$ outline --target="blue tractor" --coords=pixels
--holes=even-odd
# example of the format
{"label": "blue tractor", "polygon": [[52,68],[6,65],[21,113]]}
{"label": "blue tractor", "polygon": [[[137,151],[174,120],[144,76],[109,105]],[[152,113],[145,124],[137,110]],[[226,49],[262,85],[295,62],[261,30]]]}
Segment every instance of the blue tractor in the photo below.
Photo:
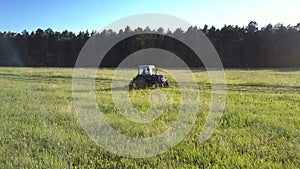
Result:
{"label": "blue tractor", "polygon": [[169,84],[166,78],[162,75],[157,75],[157,68],[153,65],[140,65],[138,68],[138,75],[131,80],[129,84],[129,90],[136,89],[143,89],[150,88],[154,85],[156,89],[158,87],[163,88],[168,88],[169,86]]}

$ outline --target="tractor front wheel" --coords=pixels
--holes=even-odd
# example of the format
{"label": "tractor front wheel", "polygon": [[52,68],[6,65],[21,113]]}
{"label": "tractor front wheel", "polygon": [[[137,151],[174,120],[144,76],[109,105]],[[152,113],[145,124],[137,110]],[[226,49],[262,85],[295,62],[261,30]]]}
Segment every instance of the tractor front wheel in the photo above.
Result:
{"label": "tractor front wheel", "polygon": [[164,89],[165,88],[169,88],[169,85],[168,81],[165,81],[163,84]]}

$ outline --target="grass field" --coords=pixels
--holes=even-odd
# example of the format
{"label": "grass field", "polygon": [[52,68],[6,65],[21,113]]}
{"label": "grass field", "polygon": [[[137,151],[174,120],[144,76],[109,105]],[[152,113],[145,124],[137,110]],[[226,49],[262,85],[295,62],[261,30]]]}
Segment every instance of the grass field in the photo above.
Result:
{"label": "grass field", "polygon": [[[43,68],[0,68],[0,168],[300,168],[300,70],[226,70],[227,90],[227,98],[225,110],[215,132],[210,139],[203,143],[199,143],[198,138],[207,115],[210,98],[210,85],[207,73],[203,71],[194,70],[199,87],[199,91],[201,99],[201,104],[197,120],[190,133],[176,146],[164,153],[153,157],[136,159],[122,157],[112,154],[94,143],[86,134],[80,124],[75,112],[72,102],[72,77],[73,69]],[[113,105],[109,88],[114,71],[109,69],[100,69],[97,74],[96,85],[96,90],[98,106],[103,110],[107,121],[117,130],[123,133],[137,137],[146,137],[155,135],[167,129],[177,118],[180,99],[180,95],[175,87],[161,90],[169,97],[166,113],[150,124],[137,124],[124,120]],[[131,92],[132,101],[136,108],[142,110],[147,110],[150,104],[147,97],[151,90]]]}

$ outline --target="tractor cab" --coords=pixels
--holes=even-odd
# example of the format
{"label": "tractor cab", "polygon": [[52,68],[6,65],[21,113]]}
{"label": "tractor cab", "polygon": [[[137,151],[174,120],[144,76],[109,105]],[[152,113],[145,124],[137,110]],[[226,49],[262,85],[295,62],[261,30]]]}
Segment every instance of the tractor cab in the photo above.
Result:
{"label": "tractor cab", "polygon": [[153,65],[140,65],[138,68],[138,75],[144,75],[142,76],[147,75],[156,75],[157,71],[156,67]]}

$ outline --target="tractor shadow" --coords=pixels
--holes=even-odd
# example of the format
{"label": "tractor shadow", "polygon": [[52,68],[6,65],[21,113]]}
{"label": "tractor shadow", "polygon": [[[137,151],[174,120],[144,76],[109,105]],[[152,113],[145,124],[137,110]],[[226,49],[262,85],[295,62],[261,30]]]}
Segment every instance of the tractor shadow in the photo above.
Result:
{"label": "tractor shadow", "polygon": [[110,88],[98,89],[95,91],[103,91],[107,92],[112,91],[128,91],[128,92],[132,91],[136,91],[149,90],[153,90],[158,89],[160,88],[150,87],[152,88],[140,89],[135,89],[129,90],[129,87],[127,86],[123,86],[125,87],[116,87]]}

